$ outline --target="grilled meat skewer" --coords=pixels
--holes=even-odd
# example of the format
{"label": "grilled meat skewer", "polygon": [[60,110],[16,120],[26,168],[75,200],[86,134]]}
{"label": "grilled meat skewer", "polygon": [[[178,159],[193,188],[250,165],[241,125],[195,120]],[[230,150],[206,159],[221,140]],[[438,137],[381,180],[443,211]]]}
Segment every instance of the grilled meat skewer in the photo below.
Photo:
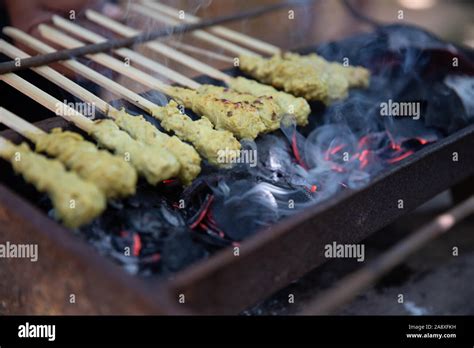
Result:
{"label": "grilled meat skewer", "polygon": [[106,209],[106,198],[98,187],[92,183],[82,180],[76,173],[67,171],[62,163],[56,160],[49,159],[32,151],[27,144],[16,145],[3,138],[0,138],[0,157],[10,162],[16,173],[21,174],[25,181],[34,185],[38,191],[47,193],[51,200],[55,210],[56,217],[60,219],[66,227],[75,228],[88,223],[101,214]]}
{"label": "grilled meat skewer", "polygon": [[4,109],[0,109],[0,122],[19,133],[30,140],[34,143],[36,152],[44,152],[60,161],[69,169],[76,172],[82,179],[94,183],[110,199],[129,196],[135,193],[137,178],[136,170],[129,163],[119,156],[115,156],[107,151],[98,149],[94,144],[83,139],[80,134],[55,128],[49,133],[45,132],[10,112]]}

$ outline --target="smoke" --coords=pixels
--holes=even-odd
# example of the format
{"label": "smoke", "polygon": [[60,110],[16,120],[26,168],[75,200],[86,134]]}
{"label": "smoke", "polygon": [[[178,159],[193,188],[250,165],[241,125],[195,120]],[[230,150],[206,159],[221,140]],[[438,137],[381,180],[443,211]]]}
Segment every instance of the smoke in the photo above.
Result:
{"label": "smoke", "polygon": [[[420,47],[420,42],[429,47],[443,47],[446,52],[451,52],[453,48],[414,28],[397,26],[387,28],[381,33],[359,36],[319,47],[318,52],[330,61],[340,61],[347,56],[352,65],[363,65],[372,71],[371,85],[366,89],[355,89],[350,92],[348,98],[325,108],[317,104],[312,105],[313,113],[310,125],[302,129],[297,128],[291,115],[282,120],[281,131],[259,137],[252,146],[257,148],[258,156],[257,167],[239,165],[229,172],[221,173],[218,182],[208,184],[215,198],[212,208],[212,213],[221,229],[232,239],[240,240],[292,214],[320,203],[345,190],[358,190],[368,185],[380,174],[407,158],[420,149],[464,126],[472,113],[468,95],[472,101],[472,79],[467,77],[449,77],[445,80],[446,73],[429,74],[436,62],[428,51]],[[400,113],[393,117],[381,115],[381,104],[393,101],[392,105],[404,107],[414,104],[417,108],[406,110],[418,110],[420,116]]]}

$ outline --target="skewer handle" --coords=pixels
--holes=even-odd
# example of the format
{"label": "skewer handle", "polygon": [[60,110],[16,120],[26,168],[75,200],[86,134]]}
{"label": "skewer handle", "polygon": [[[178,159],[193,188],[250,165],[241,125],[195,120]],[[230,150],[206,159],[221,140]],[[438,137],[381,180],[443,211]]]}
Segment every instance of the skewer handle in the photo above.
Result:
{"label": "skewer handle", "polygon": [[87,132],[89,132],[93,123],[92,121],[71,107],[63,103],[17,75],[12,73],[0,75],[0,79],[45,107],[53,112],[57,115],[60,116],[73,123],[78,127]]}
{"label": "skewer handle", "polygon": [[[128,58],[133,62],[165,77],[184,86],[194,89],[198,88],[200,84],[189,78],[157,62],[127,48],[122,48],[114,51],[123,58]],[[85,40],[95,43],[107,42],[106,38],[97,34],[70,21],[59,16],[53,16],[53,23],[57,26],[71,33],[84,40]]]}
{"label": "skewer handle", "polygon": [[[46,66],[43,67],[32,68],[32,70],[48,80],[54,83],[78,98],[87,102],[93,105],[106,114],[112,107],[103,100],[87,90],[51,68]],[[0,40],[0,51],[12,58],[18,57],[21,58],[29,58],[30,56],[21,50],[3,40]]]}
{"label": "skewer handle", "polygon": [[[216,46],[238,55],[242,55],[259,56],[258,54],[252,51],[216,36],[202,30],[196,30],[192,32],[191,31],[191,35],[204,41],[212,44]],[[180,21],[167,16],[163,16],[163,14],[139,4],[131,4],[130,7],[133,11],[162,22],[169,25],[179,25]]]}
{"label": "skewer handle", "polygon": [[[88,79],[107,90],[120,96],[136,106],[149,112],[158,106],[153,103],[107,77],[79,62],[74,60],[69,60],[60,63],[76,73]],[[43,43],[39,40],[15,28],[7,27],[2,31],[8,36],[40,53],[48,53],[55,52],[55,49]]]}
{"label": "skewer handle", "polygon": [[[226,82],[230,80],[229,76],[219,70],[212,67],[182,53],[158,41],[149,42],[144,44],[154,51],[183,64],[196,71],[198,71],[214,78]],[[137,30],[129,27],[91,10],[86,10],[86,17],[93,22],[125,37],[131,37],[141,33]]]}
{"label": "skewer handle", "polygon": [[[221,26],[209,27],[208,30],[225,38],[252,48],[258,51],[272,55],[281,53],[281,49],[278,47],[258,39],[231,29]],[[145,6],[177,19],[180,19],[188,23],[196,24],[202,20],[198,17],[187,13],[180,17],[180,11],[170,6],[158,2],[146,0],[141,1]]]}
{"label": "skewer handle", "polygon": [[[133,67],[125,65],[122,61],[116,59],[104,53],[99,53],[101,54],[88,55],[89,58],[102,65],[141,83],[142,84],[159,91],[165,93],[169,87],[159,80]],[[83,43],[46,25],[41,24],[38,28],[42,36],[66,48],[79,47],[83,45]]]}
{"label": "skewer handle", "polygon": [[223,55],[223,54],[212,51],[180,42],[178,41],[170,41],[166,43],[173,47],[182,51],[192,53],[216,60],[218,60],[227,63],[233,63],[233,58],[228,56]]}
{"label": "skewer handle", "polygon": [[12,129],[23,136],[33,141],[36,139],[35,134],[44,134],[44,131],[30,123],[21,118],[8,110],[0,106],[0,123],[2,123],[8,127]]}

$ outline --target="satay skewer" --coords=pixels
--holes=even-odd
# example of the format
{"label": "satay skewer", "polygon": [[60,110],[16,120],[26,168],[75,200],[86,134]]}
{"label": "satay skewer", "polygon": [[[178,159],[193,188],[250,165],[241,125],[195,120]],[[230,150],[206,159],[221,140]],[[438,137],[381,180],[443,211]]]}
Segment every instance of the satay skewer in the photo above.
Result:
{"label": "satay skewer", "polygon": [[[295,118],[298,125],[303,126],[308,123],[308,117],[311,111],[308,103],[302,98],[298,98],[286,93],[278,91],[270,86],[259,84],[258,82],[240,77],[235,79],[208,65],[208,69],[224,75],[220,79],[232,88],[229,90],[211,85],[205,85],[200,88],[196,89],[197,93],[176,87],[163,89],[163,84],[160,80],[154,84],[150,82],[150,77],[146,74],[129,69],[125,71],[121,64],[108,65],[113,69],[123,69],[119,72],[133,79],[139,78],[140,82],[169,95],[178,100],[187,107],[199,114],[208,116],[215,125],[231,131],[239,138],[255,138],[259,133],[275,131],[280,128],[280,121],[286,114],[292,114]],[[53,17],[53,21],[63,29],[83,39],[95,41],[106,39],[63,18]],[[66,47],[72,47],[80,43],[69,37],[51,28],[44,29],[44,24],[38,28],[45,36],[63,45],[71,45]],[[232,120],[227,119],[227,115],[236,115],[238,113],[248,115],[237,124]],[[113,22],[115,27],[129,28],[104,17],[104,22]],[[106,59],[102,56],[94,59],[101,59],[104,66]],[[221,104],[217,108],[211,104]]]}
{"label": "satay skewer", "polygon": [[[164,107],[159,106],[90,68],[76,61],[66,61],[61,63],[73,71],[131,102],[160,120],[162,127],[168,131],[173,132],[180,138],[193,144],[201,155],[209,160],[210,163],[220,166],[229,166],[229,163],[222,162],[222,158],[219,154],[219,150],[224,149],[232,150],[228,153],[234,153],[234,156],[229,156],[229,162],[234,157],[238,157],[240,148],[240,144],[229,131],[215,130],[210,122],[205,118],[195,121],[183,114],[176,108],[176,104],[172,103]],[[18,41],[42,53],[47,53],[54,52],[54,49],[29,35],[13,28],[5,28],[4,33]],[[145,124],[141,117],[134,116],[126,117],[121,110],[109,112],[109,116],[119,118],[118,123],[125,126],[130,125],[131,121],[134,123],[140,122],[141,126],[140,129],[145,129],[147,134],[159,131],[155,127],[148,123]],[[181,164],[188,172],[188,180],[194,179],[191,176],[193,169],[187,162]],[[183,158],[187,161],[191,161],[191,153],[184,156],[179,156],[178,159]],[[74,88],[69,92],[74,93]],[[134,117],[133,120],[129,117]]]}
{"label": "satay skewer", "polygon": [[198,47],[177,41],[170,41],[166,43],[173,47],[182,51],[192,53],[216,60],[231,64],[234,62],[234,58],[226,55]]}
{"label": "satay skewer", "polygon": [[[161,156],[165,159],[170,158],[171,163],[180,165],[179,176],[184,184],[188,184],[200,173],[200,158],[196,151],[189,145],[180,141],[178,138],[168,136],[167,134],[161,132],[154,126],[142,117],[129,115],[123,110],[118,110],[98,97],[94,94],[49,67],[32,68],[32,70],[79,98],[98,108],[103,114],[113,119],[119,127],[126,131],[134,138],[154,147],[157,151],[156,156]],[[0,48],[6,54],[13,58],[14,57],[26,58],[30,56],[4,41],[0,41]]]}
{"label": "satay skewer", "polygon": [[160,148],[147,145],[145,143],[134,140],[127,133],[123,131],[111,120],[101,120],[94,122],[68,105],[62,102],[15,74],[10,73],[8,74],[0,75],[0,79],[19,91],[53,112],[57,115],[64,118],[92,136],[100,145],[123,157],[133,165],[139,174],[145,177],[150,184],[155,185],[167,179],[174,177],[179,171],[180,166],[176,159],[167,152],[163,152],[163,156],[157,156],[157,152]]}
{"label": "satay skewer", "polygon": [[80,134],[68,131],[63,131],[58,128],[49,133],[35,126],[9,111],[5,109],[0,109],[0,122],[12,129],[35,144],[35,148],[37,152],[44,152],[60,161],[69,169],[76,172],[83,179],[93,183],[110,199],[124,197],[135,194],[137,179],[137,172],[129,163],[119,156],[115,156],[104,150],[100,150],[92,143],[85,140]]}
{"label": "satay skewer", "polygon": [[[243,100],[236,102],[222,98],[217,97],[211,93],[199,99],[198,108],[193,107],[193,110],[200,115],[210,120],[215,126],[217,130],[226,130],[233,133],[237,138],[249,138],[254,139],[261,133],[268,131],[260,115],[260,110],[252,105],[245,104]],[[196,97],[196,92],[192,90],[180,90],[168,85],[148,74],[131,66],[126,66],[119,60],[105,54],[89,55],[88,58],[151,88],[176,98],[184,99]],[[49,26],[43,24],[38,27],[41,34],[46,38],[64,47],[77,47],[83,44],[83,43]],[[250,96],[264,106],[268,106],[270,100],[265,100]],[[165,116],[159,111],[152,115],[158,118]],[[270,119],[273,114],[272,109],[264,115]],[[276,106],[270,104],[270,108],[276,109]],[[278,128],[280,123],[273,122]],[[276,116],[276,110],[274,112]]]}
{"label": "satay skewer", "polygon": [[[36,153],[31,150],[27,144],[16,145],[4,138],[0,136],[0,157],[9,162],[12,166],[16,173],[20,174],[26,181],[34,186],[39,191],[48,194],[54,208],[56,217],[62,220],[67,227],[75,228],[88,223],[101,214],[106,208],[106,198],[102,191],[93,183],[83,180],[74,172],[67,171],[61,162]],[[4,115],[9,113],[9,111],[0,107],[0,115]],[[25,127],[28,131],[35,130],[31,127]]]}
{"label": "satay skewer", "polygon": [[[303,97],[308,100],[317,100],[327,104],[344,99],[348,96],[350,88],[368,88],[371,73],[363,67],[352,66],[328,61],[316,54],[301,55],[289,52],[285,53],[281,52],[273,54],[271,58],[266,58],[256,54],[248,54],[246,48],[235,45],[234,53],[238,54],[238,65],[240,69],[258,80],[299,97]],[[154,12],[149,8],[135,3],[131,9],[143,15],[168,24],[179,25],[181,21],[176,19],[176,11]],[[220,38],[212,43],[219,47],[227,48]],[[184,14],[180,19],[185,22],[189,23],[190,19]],[[255,88],[245,84],[245,88]]]}

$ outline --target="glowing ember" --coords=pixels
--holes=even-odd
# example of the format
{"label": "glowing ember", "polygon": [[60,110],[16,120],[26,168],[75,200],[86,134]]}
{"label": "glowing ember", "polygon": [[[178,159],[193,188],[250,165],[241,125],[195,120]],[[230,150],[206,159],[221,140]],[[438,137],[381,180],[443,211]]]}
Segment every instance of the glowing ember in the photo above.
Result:
{"label": "glowing ember", "polygon": [[142,245],[140,235],[136,233],[134,233],[133,236],[133,255],[135,256],[139,256],[142,248]]}
{"label": "glowing ember", "polygon": [[387,160],[388,163],[392,164],[400,161],[408,157],[414,153],[414,151],[410,150],[397,157]]}
{"label": "glowing ember", "polygon": [[305,169],[308,169],[307,165],[305,164],[300,155],[297,144],[296,135],[296,131],[293,132],[292,141],[292,147],[293,153],[298,164],[300,164],[301,167]]}
{"label": "glowing ember", "polygon": [[210,195],[208,195],[204,204],[201,209],[198,213],[198,215],[194,222],[191,224],[190,225],[191,229],[195,229],[198,225],[199,226],[206,216],[210,207],[210,206],[214,199],[214,196]]}

